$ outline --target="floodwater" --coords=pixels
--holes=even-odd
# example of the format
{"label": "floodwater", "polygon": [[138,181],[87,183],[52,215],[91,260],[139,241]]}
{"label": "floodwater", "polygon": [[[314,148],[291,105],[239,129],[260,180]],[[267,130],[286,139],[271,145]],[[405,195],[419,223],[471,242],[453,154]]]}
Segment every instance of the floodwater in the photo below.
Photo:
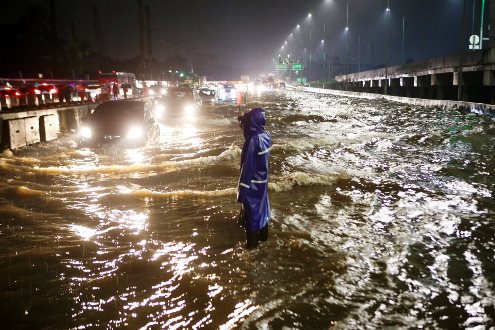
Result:
{"label": "floodwater", "polygon": [[270,160],[270,198],[273,211],[269,239],[252,252],[244,250],[244,233],[237,223],[239,206],[235,201],[242,137],[233,106],[225,105],[204,109],[198,116],[173,117],[163,126],[160,145],[128,150],[107,147],[79,149],[72,137],[12,154],[4,151],[0,159],[0,310],[2,328],[32,328],[231,329],[326,329],[439,328],[492,329],[495,325],[495,207],[492,196],[495,188],[495,122],[487,116],[417,107],[380,100],[364,100],[291,91],[276,91],[253,97],[251,106],[264,106],[274,145]]}

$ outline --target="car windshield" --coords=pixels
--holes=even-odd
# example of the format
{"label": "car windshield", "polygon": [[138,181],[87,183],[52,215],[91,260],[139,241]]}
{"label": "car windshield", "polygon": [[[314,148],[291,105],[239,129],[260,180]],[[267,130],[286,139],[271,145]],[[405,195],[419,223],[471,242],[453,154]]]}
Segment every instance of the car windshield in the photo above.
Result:
{"label": "car windshield", "polygon": [[110,122],[133,121],[142,121],[144,117],[144,105],[140,102],[107,102],[109,103],[104,103],[98,106],[92,114],[92,118],[96,121],[109,123]]}
{"label": "car windshield", "polygon": [[191,99],[193,98],[193,94],[191,89],[185,88],[174,88],[169,91],[169,97],[174,99],[177,100],[187,99]]}

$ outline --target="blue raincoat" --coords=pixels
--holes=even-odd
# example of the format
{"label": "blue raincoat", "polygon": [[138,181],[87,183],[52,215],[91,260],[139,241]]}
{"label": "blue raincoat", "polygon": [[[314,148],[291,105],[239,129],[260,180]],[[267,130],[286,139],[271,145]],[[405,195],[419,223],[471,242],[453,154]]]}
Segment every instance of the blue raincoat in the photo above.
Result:
{"label": "blue raincoat", "polygon": [[270,217],[270,208],[268,196],[268,162],[269,154],[272,144],[271,135],[264,128],[266,120],[264,110],[260,108],[255,108],[243,115],[242,122],[245,140],[241,155],[241,172],[239,180],[237,201],[243,204],[244,208],[244,214],[246,222],[245,226],[247,231],[257,231],[266,226]]}

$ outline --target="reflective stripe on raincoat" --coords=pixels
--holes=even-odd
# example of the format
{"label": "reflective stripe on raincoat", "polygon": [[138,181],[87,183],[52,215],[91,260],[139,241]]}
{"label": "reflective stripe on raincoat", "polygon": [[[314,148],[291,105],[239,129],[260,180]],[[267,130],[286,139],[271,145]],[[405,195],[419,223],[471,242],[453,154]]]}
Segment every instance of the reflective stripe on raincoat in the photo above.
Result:
{"label": "reflective stripe on raincoat", "polygon": [[241,172],[239,181],[237,201],[244,205],[246,220],[246,229],[252,231],[256,231],[266,226],[270,217],[270,208],[268,196],[268,158],[272,143],[271,135],[264,130],[265,122],[264,110],[256,107],[242,117],[245,141],[241,155]]}

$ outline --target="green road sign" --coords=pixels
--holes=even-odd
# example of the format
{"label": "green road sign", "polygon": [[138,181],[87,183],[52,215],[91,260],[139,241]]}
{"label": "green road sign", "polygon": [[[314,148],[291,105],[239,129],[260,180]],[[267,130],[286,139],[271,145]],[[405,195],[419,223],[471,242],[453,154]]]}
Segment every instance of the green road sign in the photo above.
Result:
{"label": "green road sign", "polygon": [[288,65],[286,64],[276,64],[275,66],[275,70],[278,71],[287,71],[288,67]]}
{"label": "green road sign", "polygon": [[303,69],[303,65],[299,63],[294,63],[296,64],[292,64],[292,70],[295,71],[302,71]]}
{"label": "green road sign", "polygon": [[299,77],[298,79],[297,77],[297,82],[302,83],[306,83],[307,81],[306,77]]}

